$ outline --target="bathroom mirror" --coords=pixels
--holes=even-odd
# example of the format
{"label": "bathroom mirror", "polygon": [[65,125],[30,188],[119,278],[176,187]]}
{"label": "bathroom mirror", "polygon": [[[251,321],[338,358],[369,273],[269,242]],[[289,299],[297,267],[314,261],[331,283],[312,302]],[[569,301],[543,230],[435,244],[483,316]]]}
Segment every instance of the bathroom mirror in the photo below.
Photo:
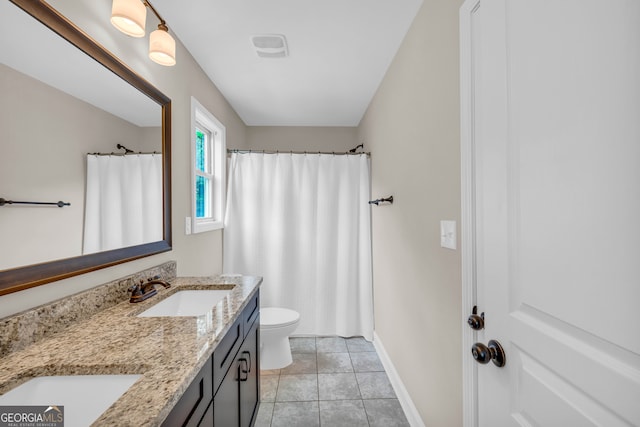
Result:
{"label": "bathroom mirror", "polygon": [[[11,0],[0,5],[0,179],[0,198],[16,201],[69,202],[71,206],[9,205],[0,206],[0,295],[10,293],[143,257],[171,250],[170,140],[171,100],[134,72],[44,1]],[[121,144],[136,152],[158,152],[162,157],[161,195],[162,221],[158,223],[160,240],[83,255],[82,243],[84,228],[87,153],[121,153],[116,144]]]}

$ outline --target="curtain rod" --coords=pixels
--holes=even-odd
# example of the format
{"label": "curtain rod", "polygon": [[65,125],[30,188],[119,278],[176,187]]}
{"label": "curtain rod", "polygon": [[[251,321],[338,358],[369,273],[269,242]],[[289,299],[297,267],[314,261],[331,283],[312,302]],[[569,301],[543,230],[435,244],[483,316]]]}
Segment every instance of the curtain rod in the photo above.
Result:
{"label": "curtain rod", "polygon": [[93,153],[87,153],[87,155],[104,156],[120,156],[137,155],[162,154],[159,152],[154,151],[152,152],[140,152],[120,153],[113,153],[115,152],[107,153],[101,153],[97,152]]}
{"label": "curtain rod", "polygon": [[333,152],[311,151],[296,151],[264,150],[248,150],[232,149],[228,149],[227,154],[237,153],[238,154],[248,154],[252,153],[273,154],[315,154],[338,155],[359,155],[364,154],[370,157],[371,153],[369,152]]}

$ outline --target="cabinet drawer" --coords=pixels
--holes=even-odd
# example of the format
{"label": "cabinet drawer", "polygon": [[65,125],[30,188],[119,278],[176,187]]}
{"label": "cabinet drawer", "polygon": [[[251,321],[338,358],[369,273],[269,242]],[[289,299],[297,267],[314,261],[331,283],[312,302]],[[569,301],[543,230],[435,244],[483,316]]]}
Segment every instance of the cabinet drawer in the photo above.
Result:
{"label": "cabinet drawer", "polygon": [[212,359],[210,358],[193,381],[162,425],[167,427],[184,426],[197,426],[202,417],[205,413],[213,397],[212,380]]}
{"label": "cabinet drawer", "polygon": [[244,327],[244,333],[245,337],[250,332],[252,324],[256,319],[259,314],[260,301],[259,300],[259,290],[251,299],[243,311]]}
{"label": "cabinet drawer", "polygon": [[213,393],[216,393],[227,371],[233,362],[234,362],[235,356],[243,341],[243,316],[239,316],[217,347],[213,355]]}

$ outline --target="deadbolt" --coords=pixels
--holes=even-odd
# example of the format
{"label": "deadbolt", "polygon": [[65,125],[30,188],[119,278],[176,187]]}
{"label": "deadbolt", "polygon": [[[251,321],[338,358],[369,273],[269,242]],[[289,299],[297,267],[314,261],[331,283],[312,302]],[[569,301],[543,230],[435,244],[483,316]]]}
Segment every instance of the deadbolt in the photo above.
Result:
{"label": "deadbolt", "polygon": [[484,327],[484,312],[479,315],[477,313],[477,306],[474,306],[472,312],[467,321],[467,322],[472,329],[477,330],[482,330]]}
{"label": "deadbolt", "polygon": [[499,342],[491,339],[486,347],[483,343],[475,343],[472,347],[472,354],[474,358],[478,363],[485,364],[489,363],[490,359],[497,367],[503,367],[506,362],[505,352]]}

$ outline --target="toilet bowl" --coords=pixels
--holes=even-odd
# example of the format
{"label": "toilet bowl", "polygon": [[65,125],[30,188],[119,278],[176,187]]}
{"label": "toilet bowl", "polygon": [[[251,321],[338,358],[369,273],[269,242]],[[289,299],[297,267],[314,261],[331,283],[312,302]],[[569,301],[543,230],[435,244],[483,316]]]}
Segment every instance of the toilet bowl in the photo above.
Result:
{"label": "toilet bowl", "polygon": [[281,369],[292,363],[291,349],[289,343],[289,335],[295,331],[299,323],[300,317],[299,313],[290,309],[274,307],[268,307],[260,309],[260,342],[261,340],[260,370],[266,370]]}

